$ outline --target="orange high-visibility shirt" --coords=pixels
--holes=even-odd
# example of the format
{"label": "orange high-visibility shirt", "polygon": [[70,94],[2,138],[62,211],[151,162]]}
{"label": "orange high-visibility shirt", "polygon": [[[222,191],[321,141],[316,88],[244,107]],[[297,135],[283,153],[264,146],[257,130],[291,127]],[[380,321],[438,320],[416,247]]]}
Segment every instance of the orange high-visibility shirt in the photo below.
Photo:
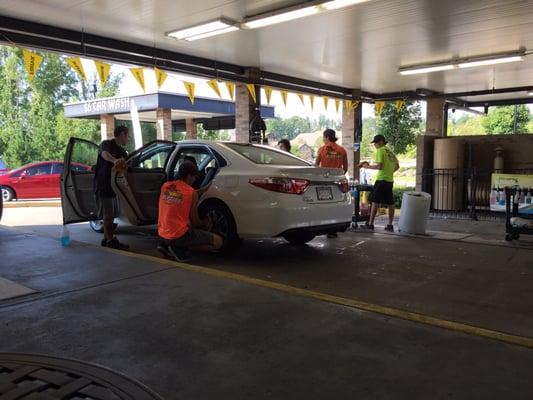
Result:
{"label": "orange high-visibility shirt", "polygon": [[192,204],[194,189],[182,180],[165,182],[161,189],[159,205],[158,232],[159,236],[165,239],[171,240],[179,238],[188,231],[190,223],[190,213]]}
{"label": "orange high-visibility shirt", "polygon": [[341,146],[334,143],[329,143],[323,146],[319,149],[320,163],[320,167],[327,168],[343,168],[343,162],[346,155],[346,150]]}

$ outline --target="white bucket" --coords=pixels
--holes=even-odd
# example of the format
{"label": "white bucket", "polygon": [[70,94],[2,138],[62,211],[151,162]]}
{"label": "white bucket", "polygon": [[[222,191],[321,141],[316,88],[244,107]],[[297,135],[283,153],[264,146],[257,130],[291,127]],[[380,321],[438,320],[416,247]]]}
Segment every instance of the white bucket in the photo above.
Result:
{"label": "white bucket", "polygon": [[424,192],[419,192],[411,191],[403,193],[401,211],[399,221],[399,230],[406,233],[417,234],[426,234],[427,221],[431,202],[431,195]]}

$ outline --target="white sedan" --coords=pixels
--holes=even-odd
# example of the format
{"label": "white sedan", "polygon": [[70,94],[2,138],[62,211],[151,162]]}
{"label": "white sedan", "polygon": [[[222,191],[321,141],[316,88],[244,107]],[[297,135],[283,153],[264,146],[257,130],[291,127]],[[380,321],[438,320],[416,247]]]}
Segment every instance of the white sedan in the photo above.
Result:
{"label": "white sedan", "polygon": [[[194,186],[200,188],[209,187],[200,200],[200,215],[210,214],[217,221],[213,230],[223,234],[226,239],[225,246],[229,246],[242,238],[282,237],[292,243],[302,244],[312,240],[315,236],[333,232],[345,231],[350,224],[353,210],[347,181],[342,170],[318,168],[297,157],[270,147],[257,145],[194,140],[177,142],[153,141],[128,156],[128,173],[113,173],[112,184],[118,199],[117,217],[133,225],[152,225],[157,223],[160,186],[167,180],[175,179],[179,165],[185,161],[191,161],[197,164],[200,174]],[[95,165],[98,151],[97,145],[81,139],[72,138],[69,143],[65,158],[65,166],[61,181],[63,217],[65,224],[84,221],[98,220],[93,190],[93,172],[72,170],[68,165],[78,162]]]}

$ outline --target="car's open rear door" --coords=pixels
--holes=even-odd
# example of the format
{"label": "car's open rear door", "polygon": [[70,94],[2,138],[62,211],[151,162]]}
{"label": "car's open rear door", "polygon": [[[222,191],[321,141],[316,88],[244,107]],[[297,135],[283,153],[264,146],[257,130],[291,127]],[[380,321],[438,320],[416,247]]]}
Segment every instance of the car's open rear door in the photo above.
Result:
{"label": "car's open rear door", "polygon": [[94,172],[92,169],[83,170],[72,167],[74,163],[95,167],[98,155],[98,146],[90,141],[76,138],[70,138],[65,155],[63,172],[61,176],[60,184],[61,188],[61,199],[64,224],[88,221],[97,219],[97,209],[93,186]]}
{"label": "car's open rear door", "polygon": [[158,214],[158,204],[161,186],[167,180],[166,168],[169,158],[175,149],[176,143],[165,141],[154,141],[142,147],[128,157],[128,167],[127,172],[113,171],[111,181],[113,189],[119,200],[122,213],[133,226],[157,224]]}

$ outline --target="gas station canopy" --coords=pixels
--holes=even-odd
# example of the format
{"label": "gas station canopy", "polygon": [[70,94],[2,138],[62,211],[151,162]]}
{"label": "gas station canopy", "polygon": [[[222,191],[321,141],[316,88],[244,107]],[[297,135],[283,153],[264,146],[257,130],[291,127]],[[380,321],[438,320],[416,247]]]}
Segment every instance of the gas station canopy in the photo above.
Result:
{"label": "gas station canopy", "polygon": [[[241,80],[247,67],[257,67],[260,71],[257,83],[291,90],[349,98],[356,88],[364,100],[442,96],[448,98],[459,98],[467,105],[518,103],[533,102],[533,55],[533,7],[531,1],[485,0],[356,0],[317,1],[257,0],[226,1],[120,0],[111,1],[81,0],[66,2],[59,0],[3,0],[0,5],[0,40],[26,46],[145,66],[157,65],[168,70],[190,73],[201,76]],[[460,63],[446,70],[409,75],[399,75],[400,68],[438,64],[496,56],[503,53],[520,54],[520,61],[500,64],[482,63],[473,68],[461,68]],[[227,33],[191,41],[179,40],[169,36],[169,32],[200,25],[221,18],[234,22]],[[307,16],[256,28],[247,22],[272,16],[278,17],[293,11]],[[335,3],[335,8],[324,3]]]}

